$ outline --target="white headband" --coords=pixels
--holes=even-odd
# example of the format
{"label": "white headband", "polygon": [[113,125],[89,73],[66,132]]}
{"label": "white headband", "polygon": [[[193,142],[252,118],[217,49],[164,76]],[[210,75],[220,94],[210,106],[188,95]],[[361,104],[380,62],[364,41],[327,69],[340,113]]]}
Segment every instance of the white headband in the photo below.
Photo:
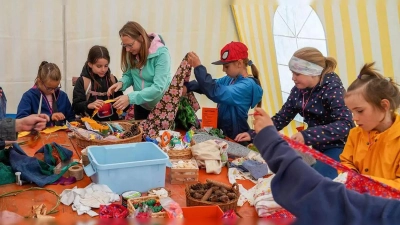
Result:
{"label": "white headband", "polygon": [[320,76],[324,68],[318,65],[299,58],[298,58],[294,56],[290,59],[289,64],[289,69],[294,72],[304,75],[311,76]]}

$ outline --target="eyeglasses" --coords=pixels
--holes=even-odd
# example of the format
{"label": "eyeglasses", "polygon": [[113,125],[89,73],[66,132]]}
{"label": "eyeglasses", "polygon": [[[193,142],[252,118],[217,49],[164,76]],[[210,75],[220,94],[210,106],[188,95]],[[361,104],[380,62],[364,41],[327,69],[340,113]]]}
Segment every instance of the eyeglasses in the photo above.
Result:
{"label": "eyeglasses", "polygon": [[121,41],[121,46],[124,48],[131,49],[135,43],[137,41],[135,40],[130,44],[123,44]]}
{"label": "eyeglasses", "polygon": [[40,80],[42,84],[46,89],[48,91],[53,91],[61,89],[62,85],[61,87],[61,82],[58,87],[54,88],[50,88],[45,85],[43,81]]}

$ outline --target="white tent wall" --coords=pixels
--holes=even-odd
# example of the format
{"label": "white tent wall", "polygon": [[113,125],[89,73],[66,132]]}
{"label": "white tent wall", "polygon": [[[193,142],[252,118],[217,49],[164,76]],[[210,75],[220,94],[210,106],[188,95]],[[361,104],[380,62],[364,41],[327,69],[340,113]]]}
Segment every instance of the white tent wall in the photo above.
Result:
{"label": "white tent wall", "polygon": [[[56,63],[63,71],[63,42],[62,1],[48,0],[0,0],[0,86],[3,88],[7,98],[7,113],[16,113],[17,107],[24,92],[33,86],[40,63],[44,60]],[[65,88],[65,83],[61,83]]]}
{"label": "white tent wall", "polygon": [[[238,40],[235,25],[230,7],[231,0],[162,0],[63,0],[0,0],[1,7],[0,12],[0,47],[4,50],[0,52],[0,84],[4,89],[8,99],[7,113],[16,113],[18,104],[23,93],[31,87],[36,76],[38,67],[42,60],[54,62],[60,67],[63,76],[62,89],[68,93],[71,101],[73,88],[71,84],[72,77],[79,75],[87,57],[88,50],[94,45],[102,45],[107,47],[110,53],[111,59],[110,67],[113,74],[120,78],[122,74],[120,67],[120,55],[121,47],[118,32],[126,22],[132,20],[140,23],[148,33],[154,32],[162,35],[170,51],[172,63],[171,73],[174,74],[180,62],[187,52],[194,51],[199,55],[203,63],[214,77],[219,77],[223,75],[221,66],[212,66],[211,62],[219,59],[219,51],[228,42]],[[204,96],[198,96],[201,106],[216,106]]]}

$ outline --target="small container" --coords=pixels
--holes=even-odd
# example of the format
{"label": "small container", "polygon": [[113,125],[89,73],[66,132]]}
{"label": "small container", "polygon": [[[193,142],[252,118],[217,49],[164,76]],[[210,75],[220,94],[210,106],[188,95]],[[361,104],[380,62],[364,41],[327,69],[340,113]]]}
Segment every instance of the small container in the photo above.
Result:
{"label": "small container", "polygon": [[[170,175],[171,179],[171,184],[183,184],[196,183],[198,182],[199,170],[198,166],[195,159],[193,158],[189,160],[180,160],[172,159],[170,160],[172,164],[171,169]],[[193,166],[194,167],[189,167],[187,168],[183,166],[188,164]]]}
{"label": "small container", "polygon": [[141,193],[137,191],[127,191],[121,194],[122,198],[122,205],[127,208],[128,207],[127,204],[127,200],[130,199],[141,197]]}

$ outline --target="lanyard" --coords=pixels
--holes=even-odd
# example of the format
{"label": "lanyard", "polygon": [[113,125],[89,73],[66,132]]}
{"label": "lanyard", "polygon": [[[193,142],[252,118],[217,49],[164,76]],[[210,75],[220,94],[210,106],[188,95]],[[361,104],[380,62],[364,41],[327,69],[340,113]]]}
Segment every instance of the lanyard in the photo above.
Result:
{"label": "lanyard", "polygon": [[[39,87],[38,89],[41,95],[45,96],[44,97],[45,102],[50,112],[50,115],[53,114],[53,110],[49,103],[49,102],[45,94],[40,91]],[[56,103],[57,99],[55,96],[55,93],[51,96],[55,97],[53,99],[53,103],[58,104]]]}

